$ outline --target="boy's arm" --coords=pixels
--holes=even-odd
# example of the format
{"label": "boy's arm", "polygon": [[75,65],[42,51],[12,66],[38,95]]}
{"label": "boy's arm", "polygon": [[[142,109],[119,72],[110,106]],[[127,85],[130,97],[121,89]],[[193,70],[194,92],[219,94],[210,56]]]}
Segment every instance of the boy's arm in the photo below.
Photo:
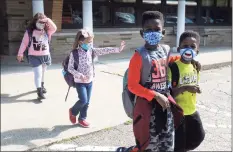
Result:
{"label": "boy's arm", "polygon": [[130,61],[128,75],[128,87],[129,91],[130,91],[134,94],[138,96],[142,97],[148,100],[148,101],[152,101],[156,94],[156,92],[152,90],[146,88],[141,85],[140,84],[141,71],[142,65],[142,61],[141,57],[138,52],[135,52],[135,53],[131,60]]}
{"label": "boy's arm", "polygon": [[170,56],[168,60],[169,64],[170,63],[174,62],[180,59],[182,57],[179,55],[175,56]]}
{"label": "boy's arm", "polygon": [[93,52],[95,53],[95,56],[99,56],[113,53],[120,53],[120,48],[116,47],[107,47],[103,48],[93,48]]}
{"label": "boy's arm", "polygon": [[193,60],[191,62],[196,70],[197,70],[199,73],[201,69],[201,65],[199,61]]}
{"label": "boy's arm", "polygon": [[123,50],[125,46],[125,42],[123,41],[122,40],[120,47],[119,48],[117,47],[112,47],[98,48],[94,48],[92,49],[94,53],[94,56],[107,55],[105,54],[115,53],[119,53]]}

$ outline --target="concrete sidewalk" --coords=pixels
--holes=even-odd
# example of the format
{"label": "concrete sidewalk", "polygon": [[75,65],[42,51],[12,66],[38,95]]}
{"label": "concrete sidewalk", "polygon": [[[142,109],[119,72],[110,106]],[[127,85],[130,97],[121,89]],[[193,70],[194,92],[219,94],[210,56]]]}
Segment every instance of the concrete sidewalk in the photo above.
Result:
{"label": "concrete sidewalk", "polygon": [[[90,106],[88,113],[88,119],[91,123],[92,127],[87,129],[81,128],[77,125],[71,125],[68,116],[68,110],[77,100],[77,95],[75,89],[71,89],[67,102],[64,101],[65,96],[68,88],[62,77],[60,64],[51,66],[46,74],[45,86],[48,90],[47,99],[40,103],[35,100],[36,96],[33,80],[33,74],[30,67],[26,66],[16,66],[13,64],[2,64],[1,67],[1,144],[1,150],[25,150],[67,138],[84,134],[121,124],[126,121],[129,120],[124,111],[121,99],[122,81],[122,77],[118,76],[122,74],[128,66],[129,61],[127,56],[118,54],[100,58],[99,64],[96,67],[96,79],[94,83],[93,93]],[[224,64],[231,64],[231,49],[212,53],[201,53],[199,59],[203,66],[208,66]],[[115,57],[119,60],[111,60]]]}
{"label": "concrete sidewalk", "polygon": [[[230,65],[232,61],[231,58],[231,56],[232,48],[228,47],[220,47],[218,48],[200,48],[200,53],[197,57],[198,61],[202,64],[202,70],[206,70],[214,68],[222,67],[223,66]],[[113,55],[115,56],[111,55],[101,56],[99,59],[99,67],[101,67],[101,71],[103,72],[110,73],[123,76],[124,73],[129,64],[129,60],[133,54],[135,52],[123,52],[124,55],[119,54]],[[179,55],[178,53],[174,52],[170,55],[174,56],[175,55]]]}

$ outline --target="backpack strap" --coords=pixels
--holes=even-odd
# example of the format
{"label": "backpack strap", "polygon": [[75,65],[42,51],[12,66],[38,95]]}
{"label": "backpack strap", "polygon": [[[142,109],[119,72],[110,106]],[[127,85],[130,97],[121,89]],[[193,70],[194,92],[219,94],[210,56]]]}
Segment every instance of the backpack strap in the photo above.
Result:
{"label": "backpack strap", "polygon": [[143,46],[144,47],[137,48],[135,51],[139,53],[142,59],[142,64],[141,73],[141,77],[140,84],[144,86],[146,82],[147,81],[150,74],[152,64],[151,66],[151,58],[146,48]]}
{"label": "backpack strap", "polygon": [[172,78],[171,83],[172,87],[176,87],[178,85],[180,74],[179,73],[179,69],[177,64],[175,63],[177,62],[172,62],[174,63],[169,64],[170,70],[171,68]]}
{"label": "backpack strap", "polygon": [[29,29],[25,30],[27,31],[29,39],[29,42],[27,48],[28,46],[28,50],[30,48],[32,40],[32,33],[34,32]]}
{"label": "backpack strap", "polygon": [[79,61],[79,54],[77,50],[78,49],[75,49],[70,52],[73,54],[74,62],[74,69],[77,70],[78,69]]}
{"label": "backpack strap", "polygon": [[50,40],[51,41],[49,37],[48,31],[45,31],[48,38],[48,44],[50,44]]}
{"label": "backpack strap", "polygon": [[161,46],[163,50],[167,57],[170,52],[168,49],[168,52],[165,46],[165,45],[159,45]]}

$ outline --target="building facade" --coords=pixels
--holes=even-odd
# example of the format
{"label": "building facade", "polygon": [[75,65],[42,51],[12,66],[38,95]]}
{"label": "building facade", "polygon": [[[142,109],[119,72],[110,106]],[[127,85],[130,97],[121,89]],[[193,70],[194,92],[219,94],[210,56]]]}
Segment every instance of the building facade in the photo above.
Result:
{"label": "building facade", "polygon": [[[177,26],[177,18],[178,0],[85,0],[88,1],[92,1],[92,20],[95,36],[94,44],[99,47],[112,46],[118,46],[122,40],[126,40],[128,50],[134,50],[139,45],[143,44],[143,40],[140,38],[139,32],[141,25],[141,16],[144,11],[151,10],[156,10],[160,11],[164,14],[165,22],[166,36],[163,40],[163,42],[172,46],[175,46],[176,42]],[[84,22],[83,19],[84,15],[89,12],[83,11],[83,7],[88,7],[83,2],[83,0],[0,0],[0,17],[4,19],[0,21],[0,34],[4,41],[0,42],[0,46],[1,54],[8,55],[16,55],[23,35],[25,30],[26,24],[32,17],[33,12],[32,1],[43,1],[45,14],[55,22],[58,28],[57,33],[53,36],[51,46],[51,53],[57,57],[61,56],[62,57],[69,52],[72,46],[77,29],[82,28]],[[195,30],[201,34],[201,46],[231,46],[232,36],[232,0],[186,0],[185,26],[186,30]]]}

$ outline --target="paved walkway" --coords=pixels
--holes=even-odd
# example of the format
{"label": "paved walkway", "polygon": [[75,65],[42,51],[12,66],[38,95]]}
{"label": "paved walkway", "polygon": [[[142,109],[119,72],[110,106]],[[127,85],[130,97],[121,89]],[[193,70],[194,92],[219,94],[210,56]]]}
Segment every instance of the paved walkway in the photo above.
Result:
{"label": "paved walkway", "polygon": [[[231,67],[225,67],[212,70],[203,71],[201,74],[200,86],[203,91],[203,93],[197,96],[197,110],[199,111],[206,134],[205,139],[199,147],[194,151],[230,151],[231,149],[231,90],[230,86],[231,82]],[[81,136],[50,145],[37,148],[32,151],[63,151],[61,150],[68,151],[113,151],[120,147],[130,147],[136,144],[133,135],[132,122],[128,122],[112,128],[105,129],[91,134]]]}
{"label": "paved walkway", "polygon": [[[99,60],[103,63],[96,66],[96,79],[94,83],[93,94],[89,111],[88,112],[88,120],[92,123],[92,127],[88,129],[81,128],[76,125],[71,125],[68,118],[68,110],[74,103],[77,99],[77,95],[74,88],[71,90],[67,102],[64,101],[65,96],[68,88],[62,77],[60,65],[52,65],[46,74],[46,86],[48,90],[47,99],[40,103],[35,100],[36,96],[31,68],[26,66],[15,66],[11,61],[1,66],[1,146],[2,150],[25,150],[53,142],[59,140],[79,135],[85,134],[102,129],[118,125],[128,120],[129,120],[125,114],[121,100],[122,81],[122,77],[113,74],[103,73],[106,72],[115,73],[121,75],[128,65],[128,60],[118,60],[122,57],[116,55],[117,61],[109,62],[115,55],[111,55]],[[219,63],[227,63],[231,62],[231,52],[229,49],[221,52],[200,54],[200,62],[203,63],[208,62],[208,65]]]}

